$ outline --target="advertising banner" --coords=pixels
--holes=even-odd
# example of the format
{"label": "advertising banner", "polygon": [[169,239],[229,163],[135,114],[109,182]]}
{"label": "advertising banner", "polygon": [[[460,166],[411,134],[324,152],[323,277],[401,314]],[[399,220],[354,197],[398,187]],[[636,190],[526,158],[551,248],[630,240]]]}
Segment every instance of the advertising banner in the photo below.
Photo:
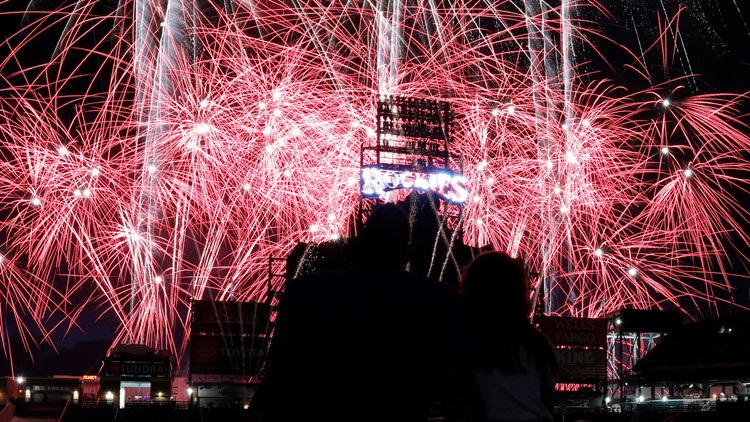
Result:
{"label": "advertising banner", "polygon": [[570,382],[590,380],[599,380],[607,377],[607,354],[606,350],[591,349],[579,349],[571,348],[569,349],[556,349],[555,352],[559,368],[559,380],[565,382]]}
{"label": "advertising banner", "polygon": [[168,377],[170,374],[170,366],[168,362],[149,361],[111,360],[105,361],[105,376],[112,376],[139,377]]}
{"label": "advertising banner", "polygon": [[257,373],[265,356],[267,344],[265,336],[242,336],[200,335],[191,335],[190,372],[196,374],[221,374],[244,375],[253,375]]}
{"label": "advertising banner", "polygon": [[549,338],[552,343],[556,346],[587,347],[602,348],[607,346],[606,331],[606,319],[584,318],[556,317],[550,317],[546,316],[541,321],[540,328]]}

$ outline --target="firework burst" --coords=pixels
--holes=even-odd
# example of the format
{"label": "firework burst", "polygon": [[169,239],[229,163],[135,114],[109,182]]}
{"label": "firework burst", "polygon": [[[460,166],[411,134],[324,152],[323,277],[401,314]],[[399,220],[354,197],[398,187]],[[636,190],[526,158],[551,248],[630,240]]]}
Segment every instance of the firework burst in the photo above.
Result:
{"label": "firework burst", "polygon": [[[378,94],[449,100],[457,116],[452,152],[462,156],[471,193],[461,225],[468,245],[491,245],[522,256],[544,277],[539,285],[548,313],[597,317],[624,307],[673,307],[692,309],[730,299],[728,254],[734,242],[750,243],[742,228],[748,216],[735,193],[746,191],[750,141],[739,110],[740,95],[694,93],[692,75],[655,84],[642,60],[649,51],[658,51],[666,68],[673,56],[681,8],[668,17],[659,11],[660,32],[636,53],[610,42],[596,21],[612,18],[597,1],[566,2],[543,10],[529,2],[436,1],[306,2],[138,2],[125,0],[112,7],[110,2],[67,2],[54,11],[39,11],[34,1],[18,16],[22,28],[3,43],[3,84],[0,93],[0,207],[2,242],[0,318],[15,320],[27,347],[46,337],[51,319],[72,325],[84,307],[101,305],[121,322],[116,341],[142,343],[180,353],[185,349],[186,312],[193,298],[258,299],[265,295],[269,256],[285,257],[297,241],[320,241],[347,235],[348,220],[357,207],[361,144],[372,140]],[[618,50],[639,82],[627,86],[590,71],[586,51],[606,68],[602,43]],[[1,331],[0,338],[8,355],[8,333]],[[28,329],[27,315],[42,336]]]}

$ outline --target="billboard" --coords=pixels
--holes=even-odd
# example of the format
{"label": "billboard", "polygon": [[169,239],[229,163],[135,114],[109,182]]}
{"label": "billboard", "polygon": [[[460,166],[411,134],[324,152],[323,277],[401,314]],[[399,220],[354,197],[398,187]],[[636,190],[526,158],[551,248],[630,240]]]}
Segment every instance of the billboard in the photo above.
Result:
{"label": "billboard", "polygon": [[190,372],[194,374],[213,374],[252,375],[257,374],[264,359],[267,347],[267,339],[264,335],[254,336],[192,335],[191,336],[190,361]]}
{"label": "billboard", "polygon": [[105,359],[104,376],[144,377],[166,377],[170,376],[170,366],[168,362],[161,361],[135,360],[115,360]]}
{"label": "billboard", "polygon": [[253,302],[220,301],[202,300],[193,302],[192,309],[191,332],[196,333],[230,335],[254,335],[265,334],[269,323],[270,313],[270,305],[265,303]]}
{"label": "billboard", "polygon": [[546,316],[540,321],[540,328],[542,332],[546,334],[552,343],[556,346],[587,347],[599,347],[603,348],[607,346],[606,329],[606,319],[590,318],[552,317]]}
{"label": "billboard", "polygon": [[548,337],[555,347],[555,352],[559,370],[559,382],[587,382],[601,380],[607,378],[607,339],[606,335],[607,323],[605,319],[589,318],[555,317],[545,316],[540,322],[540,328]]}
{"label": "billboard", "polygon": [[607,377],[607,351],[599,349],[585,349],[569,348],[567,349],[556,349],[555,354],[557,358],[559,372],[558,375],[560,380],[568,382],[583,381],[595,379],[599,380]]}

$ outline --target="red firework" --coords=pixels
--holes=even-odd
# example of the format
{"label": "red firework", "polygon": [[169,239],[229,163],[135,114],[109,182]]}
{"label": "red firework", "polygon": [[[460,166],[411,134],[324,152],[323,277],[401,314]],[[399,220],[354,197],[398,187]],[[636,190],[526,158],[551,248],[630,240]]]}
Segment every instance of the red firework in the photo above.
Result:
{"label": "red firework", "polygon": [[[642,60],[652,50],[662,51],[665,68],[673,54],[681,9],[665,19],[652,44],[635,53],[614,45],[638,79],[628,86],[584,70],[587,59],[573,53],[588,50],[596,62],[606,55],[598,46],[609,41],[594,20],[611,18],[597,1],[563,2],[564,6],[541,10],[511,2],[456,1],[297,2],[211,2],[134,2],[78,1],[52,11],[35,10],[35,4],[17,15],[22,28],[3,43],[0,143],[1,320],[14,320],[27,349],[50,332],[49,321],[66,321],[69,328],[85,307],[101,305],[121,322],[116,341],[142,343],[179,353],[185,349],[186,312],[193,298],[258,299],[264,295],[269,256],[285,257],[297,241],[319,241],[349,235],[347,221],[357,207],[361,143],[374,135],[375,101],[381,93],[451,101],[457,117],[453,152],[462,155],[471,195],[461,224],[468,245],[490,245],[524,257],[540,275],[548,313],[595,317],[626,307],[695,309],[729,300],[731,269],[728,251],[750,243],[742,228],[749,218],[734,192],[747,192],[750,142],[739,108],[740,95],[691,93],[691,75],[654,85]],[[0,331],[4,352],[9,353],[8,332]]]}

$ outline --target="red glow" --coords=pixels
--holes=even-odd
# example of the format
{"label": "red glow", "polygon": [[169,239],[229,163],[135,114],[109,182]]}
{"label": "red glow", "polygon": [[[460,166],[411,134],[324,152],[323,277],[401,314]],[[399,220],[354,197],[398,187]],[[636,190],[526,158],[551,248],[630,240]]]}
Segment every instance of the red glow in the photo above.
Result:
{"label": "red glow", "polygon": [[[175,341],[173,332],[187,330],[186,311],[192,298],[255,299],[263,296],[269,256],[286,256],[297,241],[322,241],[347,232],[347,220],[357,204],[361,142],[373,131],[378,93],[450,100],[457,116],[452,154],[462,155],[470,199],[466,202],[465,241],[474,246],[489,244],[523,257],[552,282],[551,313],[596,318],[623,307],[716,306],[716,293],[729,291],[727,251],[734,241],[750,244],[743,227],[749,216],[732,192],[748,192],[750,136],[739,120],[739,94],[690,94],[688,77],[641,89],[580,75],[577,69],[549,69],[535,46],[541,25],[572,37],[597,56],[597,43],[607,42],[584,19],[563,20],[559,10],[525,16],[506,1],[404,2],[399,16],[381,2],[278,1],[237,2],[231,10],[219,8],[226,3],[171,1],[167,12],[155,2],[121,1],[115,10],[97,7],[99,2],[80,1],[54,13],[29,11],[22,31],[2,42],[0,106],[0,307],[0,324],[15,321],[27,349],[55,328],[46,322],[62,316],[62,328],[72,327],[83,308],[101,305],[121,322],[117,342],[143,343],[181,353],[186,345]],[[673,54],[671,32],[665,28],[651,48],[663,48],[665,58]],[[29,57],[41,39],[51,46],[44,60]],[[575,5],[604,15],[597,1]],[[648,73],[634,58],[632,68],[648,82]],[[4,353],[9,354],[7,331],[0,329]],[[44,333],[36,338],[26,326],[32,323]],[[551,54],[563,58],[567,53],[557,44]],[[504,24],[491,30],[479,30],[497,21]],[[676,27],[676,15],[662,20]]]}

